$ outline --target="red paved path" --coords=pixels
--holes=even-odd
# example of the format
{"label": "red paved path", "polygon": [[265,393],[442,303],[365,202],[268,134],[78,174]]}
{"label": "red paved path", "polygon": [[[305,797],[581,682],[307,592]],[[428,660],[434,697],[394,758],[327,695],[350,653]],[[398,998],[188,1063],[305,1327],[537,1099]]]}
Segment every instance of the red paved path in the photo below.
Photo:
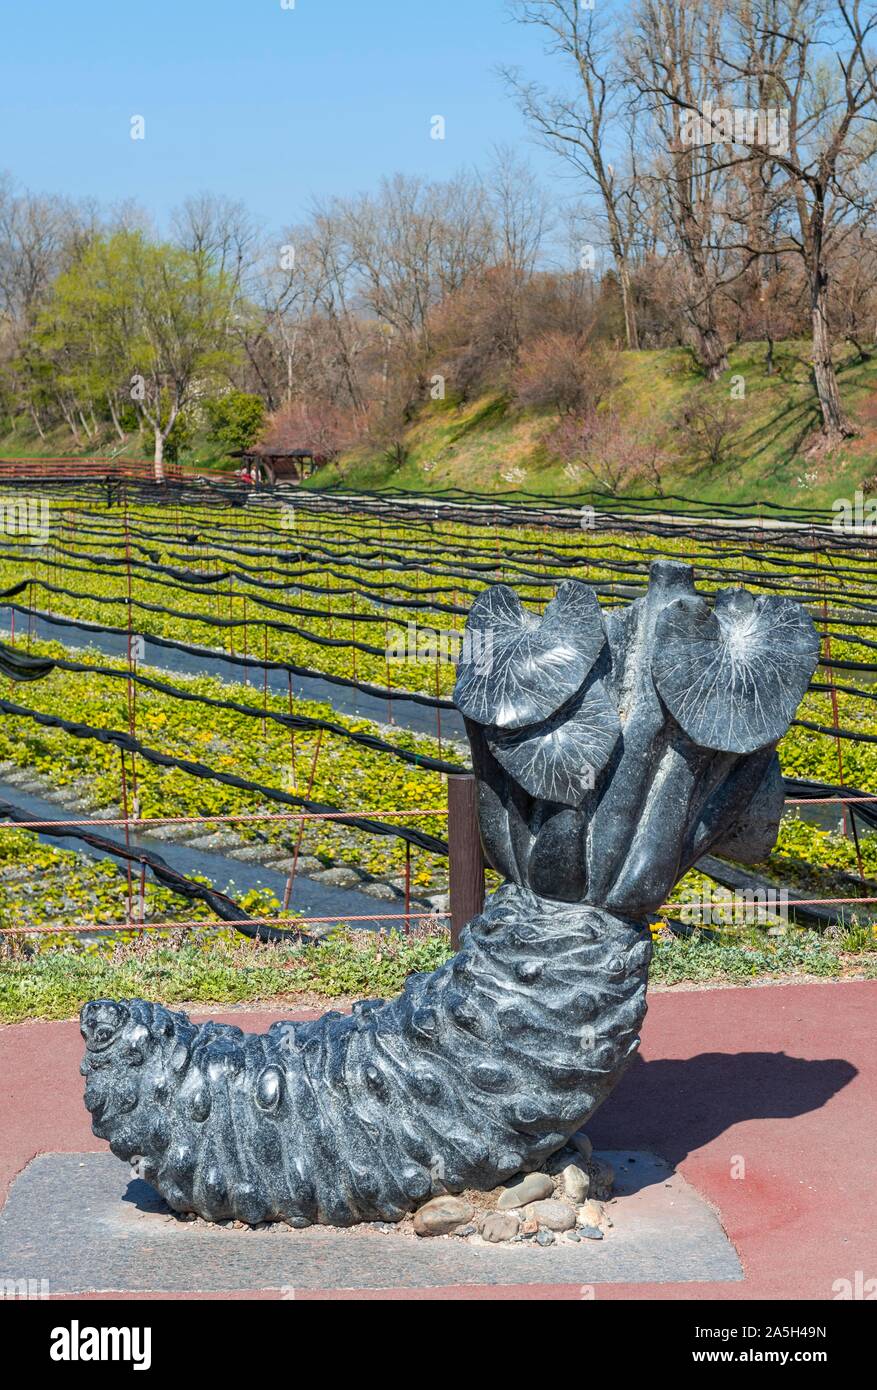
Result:
{"label": "red paved path", "polygon": [[[873,981],[653,993],[644,1030],[642,1054],[588,1128],[597,1147],[651,1148],[673,1163],[717,1211],[740,1256],[747,1277],[737,1284],[598,1285],[597,1298],[774,1298],[831,1299],[834,1280],[877,1277],[877,1217],[873,1197],[877,1166],[877,981]],[[82,1045],[75,1022],[26,1024],[0,1028],[0,1205],[14,1176],[39,1152],[103,1150],[106,1146],[91,1135],[78,1069]],[[578,1286],[496,1288],[375,1293],[333,1291],[335,1298],[581,1298]],[[249,1011],[209,1014],[258,1032],[282,1014]],[[745,1161],[745,1178],[732,1178],[732,1164]],[[271,1290],[239,1297],[277,1297]]]}

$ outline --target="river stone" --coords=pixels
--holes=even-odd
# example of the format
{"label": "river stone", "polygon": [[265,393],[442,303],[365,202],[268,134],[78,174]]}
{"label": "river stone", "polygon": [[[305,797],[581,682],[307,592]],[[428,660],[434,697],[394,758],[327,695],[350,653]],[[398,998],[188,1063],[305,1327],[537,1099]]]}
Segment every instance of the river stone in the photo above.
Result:
{"label": "river stone", "polygon": [[447,1195],[443,1195],[432,1199],[416,1212],[413,1223],[415,1232],[420,1236],[438,1236],[448,1234],[471,1220],[474,1214],[474,1209],[470,1203],[458,1197]]}
{"label": "river stone", "polygon": [[489,1214],[484,1221],[481,1233],[485,1241],[492,1243],[498,1243],[510,1240],[519,1233],[519,1218],[512,1212],[506,1212],[496,1211]]}
{"label": "river stone", "polygon": [[542,1246],[548,1246],[555,1243],[555,1236],[550,1230],[544,1229],[540,1229],[534,1238],[536,1243]]}
{"label": "river stone", "polygon": [[586,1225],[578,1228],[580,1236],[586,1239],[595,1240],[604,1240],[603,1232],[595,1226]]}
{"label": "river stone", "polygon": [[562,1175],[565,1194],[573,1204],[577,1206],[584,1202],[588,1196],[590,1183],[589,1175],[575,1164],[569,1164],[563,1171]]}
{"label": "river stone", "polygon": [[582,1157],[586,1162],[591,1159],[593,1151],[593,1147],[589,1138],[583,1131],[572,1135],[568,1142]]}
{"label": "river stone", "polygon": [[326,867],[320,859],[314,856],[301,854],[299,857],[297,865],[297,871],[307,876],[311,875],[322,870]]}
{"label": "river stone", "polygon": [[604,1211],[601,1203],[593,1200],[588,1200],[578,1209],[578,1217],[580,1225],[586,1225],[599,1227],[604,1219]]}
{"label": "river stone", "polygon": [[310,875],[315,881],[342,888],[349,888],[360,883],[359,875],[353,870],[344,866],[339,866],[315,872]]}
{"label": "river stone", "polygon": [[376,881],[367,882],[360,885],[360,891],[378,900],[388,902],[395,902],[399,895],[398,891],[390,885],[381,881],[375,880]]}
{"label": "river stone", "polygon": [[576,1224],[576,1213],[567,1203],[556,1200],[541,1200],[529,1204],[525,1209],[525,1216],[529,1219],[537,1221],[541,1227],[553,1231],[563,1232],[574,1228]]}
{"label": "river stone", "polygon": [[615,1172],[611,1165],[601,1160],[592,1160],[592,1171],[594,1186],[600,1191],[610,1192],[615,1179]]}
{"label": "river stone", "polygon": [[534,1172],[528,1174],[519,1182],[503,1191],[497,1203],[497,1210],[504,1211],[519,1207],[551,1197],[554,1189],[551,1179],[547,1174]]}

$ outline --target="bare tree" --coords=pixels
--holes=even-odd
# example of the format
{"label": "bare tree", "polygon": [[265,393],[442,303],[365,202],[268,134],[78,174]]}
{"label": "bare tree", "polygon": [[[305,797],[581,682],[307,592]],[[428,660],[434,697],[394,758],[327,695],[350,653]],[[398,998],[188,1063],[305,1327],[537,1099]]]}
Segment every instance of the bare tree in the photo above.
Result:
{"label": "bare tree", "polygon": [[722,195],[723,164],[709,135],[691,139],[690,113],[698,113],[721,93],[719,69],[723,40],[724,0],[639,0],[633,15],[625,46],[628,73],[649,116],[656,143],[651,178],[653,190],[665,209],[670,251],[678,256],[680,267],[679,285],[684,313],[694,338],[698,359],[710,381],[728,369],[727,355],[718,320],[717,294],[724,277],[722,237],[723,217]]}
{"label": "bare tree", "polygon": [[314,265],[317,308],[325,324],[325,341],[330,350],[333,370],[339,377],[350,403],[354,409],[364,415],[368,405],[361,375],[360,360],[364,350],[367,334],[354,308],[356,265],[354,254],[348,239],[348,226],[345,206],[337,199],[315,210],[310,228],[309,253]]}
{"label": "bare tree", "polygon": [[845,240],[842,249],[833,256],[833,300],[831,308],[832,338],[846,340],[854,347],[861,361],[871,360],[877,338],[877,240],[860,227]]}
{"label": "bare tree", "polygon": [[617,173],[607,149],[617,133],[622,107],[622,82],[608,25],[598,20],[594,10],[583,9],[576,0],[512,0],[511,11],[519,22],[540,27],[547,33],[550,52],[558,53],[575,75],[577,89],[570,97],[547,92],[537,84],[525,82],[515,70],[504,69],[504,75],[524,115],[543,143],[566,159],[599,197],[622,298],[627,348],[638,348],[638,334],[630,278],[631,224],[627,211],[636,194],[636,173],[634,165],[625,179]]}
{"label": "bare tree", "polygon": [[725,396],[718,396],[708,388],[702,386],[689,394],[676,412],[675,427],[681,439],[682,452],[688,452],[695,463],[706,463],[716,472],[729,461],[733,435],[738,423],[733,403]]}
{"label": "bare tree", "polygon": [[247,208],[241,201],[204,191],[188,198],[172,215],[173,238],[195,261],[220,274],[235,293],[243,290],[254,267],[257,247],[257,232]]}
{"label": "bare tree", "polygon": [[497,146],[485,180],[486,188],[492,206],[496,240],[495,257],[499,263],[510,267],[522,276],[532,276],[553,224],[548,196],[529,166],[510,146]]}
{"label": "bare tree", "polygon": [[41,297],[48,289],[59,266],[62,239],[60,209],[53,201],[35,198],[28,195],[16,196],[7,180],[0,187],[0,303],[9,318],[30,320]]}
{"label": "bare tree", "polygon": [[787,110],[788,148],[754,150],[743,157],[763,163],[770,160],[783,177],[773,195],[774,206],[791,209],[779,250],[800,256],[809,288],[814,379],[827,444],[832,445],[855,431],[842,406],[833,359],[830,308],[830,249],[856,221],[873,216],[876,197],[867,177],[877,149],[877,55],[868,52],[867,43],[877,31],[877,14],[862,22],[860,0],[735,0],[740,53],[725,55],[725,65],[748,81],[755,81],[761,91],[775,92]]}
{"label": "bare tree", "polygon": [[345,237],[350,265],[355,268],[358,294],[364,308],[410,342],[422,337],[426,352],[430,351],[428,321],[430,309],[442,298],[457,291],[469,276],[482,270],[490,263],[493,246],[493,230],[480,184],[463,176],[444,184],[430,184],[418,178],[399,174],[383,181],[377,194],[333,204]]}
{"label": "bare tree", "polygon": [[616,409],[587,410],[582,416],[566,416],[546,440],[548,447],[561,459],[565,476],[574,484],[589,481],[596,490],[613,496],[632,483],[643,481],[658,493],[662,491],[660,467],[660,447],[656,437],[644,427],[625,420]]}

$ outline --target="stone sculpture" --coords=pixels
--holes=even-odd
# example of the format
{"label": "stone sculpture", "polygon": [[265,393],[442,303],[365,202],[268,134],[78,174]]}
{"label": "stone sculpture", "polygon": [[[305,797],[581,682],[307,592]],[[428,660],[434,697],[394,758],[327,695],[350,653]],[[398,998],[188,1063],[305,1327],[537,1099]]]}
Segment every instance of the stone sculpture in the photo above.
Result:
{"label": "stone sculpture", "polygon": [[479,787],[479,814],[485,854],[506,881],[465,931],[458,955],[432,974],[413,975],[395,1001],[361,1001],[347,1017],[332,1011],[315,1022],[275,1024],[264,1037],[219,1024],[193,1025],[186,1016],[140,1000],[91,1002],[83,1010],[85,1097],[95,1133],[163,1195],[172,1209],[212,1219],[282,1220],[294,1226],[398,1219],[435,1194],[492,1188],[515,1173],[535,1170],[584,1123],[613,1087],[638,1046],[651,948],[648,920],[686,870],[708,851],[754,863],[773,845],[784,800],[776,750],[817,665],[820,644],[808,614],[790,599],[725,589],[711,606],[696,591],[689,567],[660,561],[652,566],[647,594],[624,609],[604,614],[589,586],[564,582],[540,620],[504,585],[489,589],[474,602],[467,627],[478,659],[464,652],[454,699],[466,719]]}

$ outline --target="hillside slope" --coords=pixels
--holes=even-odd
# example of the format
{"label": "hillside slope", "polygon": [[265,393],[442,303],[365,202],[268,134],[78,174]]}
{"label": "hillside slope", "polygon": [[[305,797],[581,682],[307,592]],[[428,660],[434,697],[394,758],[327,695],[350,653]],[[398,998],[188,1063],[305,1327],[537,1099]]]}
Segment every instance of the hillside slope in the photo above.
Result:
{"label": "hillside slope", "polygon": [[[859,433],[832,453],[820,445],[818,404],[812,384],[807,341],[777,344],[774,374],[765,372],[765,343],[739,344],[730,351],[730,370],[713,385],[705,385],[685,349],[620,353],[617,383],[599,408],[617,417],[622,432],[655,444],[661,495],[728,503],[757,500],[829,510],[836,499],[850,498],[877,473],[877,355],[864,360],[850,347],[837,346],[836,359],[844,404]],[[613,490],[605,474],[602,486],[585,459],[562,461],[552,443],[559,417],[552,411],[523,411],[496,392],[464,403],[449,399],[424,406],[404,435],[405,459],[401,464],[381,449],[359,449],[318,470],[309,486],[380,489],[391,486],[426,492],[455,487],[487,493],[520,490],[553,496]],[[58,428],[41,441],[27,421],[19,420],[15,431],[0,435],[0,457],[149,456],[148,442],[134,434],[122,445],[113,433],[77,445],[66,431]],[[727,433],[713,462],[679,418],[693,392],[718,414],[727,413]],[[180,462],[195,467],[233,469],[236,463],[217,455],[216,444],[196,430]],[[623,495],[654,495],[657,490],[653,471],[626,477],[616,490]],[[746,396],[733,399],[732,386],[739,393],[741,380]]]}
{"label": "hillside slope", "polygon": [[[877,359],[863,361],[851,350],[837,352],[838,373],[845,405],[860,433],[830,454],[820,446],[818,405],[811,382],[807,342],[787,342],[776,347],[774,375],[766,375],[764,343],[742,344],[730,351],[730,370],[712,386],[705,386],[684,349],[621,353],[620,381],[604,403],[630,431],[653,438],[658,446],[661,491],[665,494],[723,502],[763,499],[783,504],[829,508],[836,498],[849,496],[877,471]],[[561,462],[550,446],[558,416],[549,412],[521,412],[496,395],[463,404],[446,401],[425,408],[406,434],[407,460],[401,466],[377,451],[359,450],[320,470],[315,486],[336,482],[351,487],[379,488],[389,485],[427,491],[456,486],[485,493],[522,489],[554,496],[597,488],[593,473],[584,466]],[[679,411],[695,389],[720,410],[730,402],[730,428],[720,463],[710,463],[678,423]],[[644,475],[625,482],[618,491],[632,495],[654,494],[654,481]],[[732,380],[742,378],[746,398],[731,400]]]}

